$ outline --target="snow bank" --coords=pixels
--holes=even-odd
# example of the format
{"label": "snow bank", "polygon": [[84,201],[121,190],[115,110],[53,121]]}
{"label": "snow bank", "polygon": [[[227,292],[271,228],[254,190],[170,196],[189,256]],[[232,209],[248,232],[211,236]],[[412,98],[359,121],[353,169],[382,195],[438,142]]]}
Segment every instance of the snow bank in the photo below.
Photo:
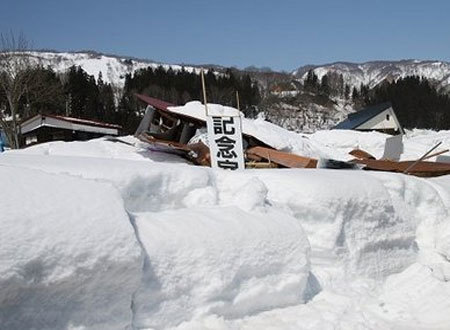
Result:
{"label": "snow bank", "polygon": [[309,270],[309,243],[301,227],[295,219],[279,212],[249,213],[235,207],[186,209],[181,212],[171,211],[137,214],[136,221],[139,237],[146,251],[146,257],[143,280],[134,300],[135,312],[134,326],[139,327],[165,328],[209,314],[214,314],[230,319],[242,317],[273,308],[301,303],[305,301],[311,288],[308,284]]}
{"label": "snow bank", "polygon": [[140,280],[141,252],[119,193],[110,185],[62,175],[51,175],[38,171],[1,166],[0,171],[0,181],[2,185],[0,192],[0,261],[0,324],[6,329],[46,328],[59,329],[74,327],[120,329],[131,323],[130,299]]}
{"label": "snow bank", "polygon": [[[162,164],[151,162],[85,157],[40,155],[23,153],[10,153],[0,159],[2,165],[30,168],[58,176],[69,175],[89,180],[111,183],[120,193],[127,210],[136,216],[135,224],[147,256],[146,264],[151,264],[152,268],[144,267],[143,281],[133,301],[136,324],[163,328],[175,322],[181,322],[206,313],[216,313],[232,318],[267,309],[300,303],[315,292],[316,288],[306,283],[309,277],[308,251],[309,244],[298,222],[287,215],[278,212],[266,210],[267,187],[254,176],[235,177],[232,173],[178,164]],[[155,283],[165,283],[171,290],[162,289],[156,295],[153,291]],[[182,300],[187,298],[191,311],[180,313],[180,308],[187,309]],[[210,292],[210,277],[219,286]],[[176,283],[182,279],[188,282],[188,287],[181,287]],[[196,280],[201,271],[206,281],[201,283]],[[160,310],[150,306],[166,305],[170,306]],[[195,254],[201,252],[204,259]],[[150,281],[144,279],[153,275]],[[165,267],[170,260],[170,268]],[[260,299],[254,299],[257,293]],[[198,211],[199,206],[205,207]]]}
{"label": "snow bank", "polygon": [[[331,156],[336,159],[347,160],[354,158],[347,154],[353,149],[358,148],[366,151],[370,153],[378,159],[382,157],[384,152],[385,142],[391,135],[375,132],[361,132],[349,130],[323,130],[307,135],[311,141],[326,149]],[[424,154],[438,143],[443,142],[436,151],[450,149],[450,131],[441,131],[437,132],[428,130],[417,130],[408,130],[403,137],[404,150],[400,158],[402,160],[414,160],[418,159]],[[435,162],[435,156],[429,160]]]}
{"label": "snow bank", "polygon": [[353,149],[358,148],[367,151],[377,158],[379,158],[383,155],[386,138],[391,136],[389,135],[377,132],[362,132],[347,130],[326,130],[322,131],[318,131],[312,134],[308,135],[311,140],[319,142],[333,150],[332,153],[332,158],[344,160],[348,160],[354,158],[348,154]]}
{"label": "snow bank", "polygon": [[383,287],[383,291],[379,298],[376,306],[371,306],[371,312],[381,318],[395,323],[403,328],[440,329],[447,329],[450,323],[450,267],[447,263],[444,273],[430,267],[415,263],[403,272],[389,277]]}
{"label": "snow bank", "polygon": [[450,240],[450,215],[449,211],[450,203],[450,198],[448,194],[448,189],[450,186],[450,177],[446,176],[432,179],[423,179],[401,175],[395,175],[384,173],[377,173],[373,174],[386,188],[395,209],[396,213],[407,219],[416,227],[415,236],[415,240],[419,249],[419,260],[426,263],[433,262],[436,253],[444,253],[450,257],[450,249],[443,247],[449,244]]}
{"label": "snow bank", "polygon": [[[268,199],[270,203],[284,209],[298,219],[305,230],[313,247],[320,251],[326,251],[337,256],[344,261],[347,276],[361,275],[380,278],[402,270],[411,264],[417,258],[414,245],[416,225],[409,216],[397,211],[382,181],[372,175],[362,171],[342,170],[289,170],[274,172],[269,170],[256,172],[258,177],[268,188]],[[390,174],[390,178],[395,181],[398,176]]]}
{"label": "snow bank", "polygon": [[6,153],[0,160],[0,164],[22,168],[34,169],[53,174],[64,174],[112,184],[120,193],[127,210],[133,212],[154,211],[184,207],[183,198],[187,196],[190,191],[207,186],[210,182],[209,172],[205,168],[188,166],[183,164],[161,164],[150,161],[132,161],[125,159],[116,159],[68,156],[51,156],[30,154],[26,152]]}
{"label": "snow bank", "polygon": [[[127,326],[190,329],[291,329],[306,328],[317,329],[445,327],[447,323],[450,246],[450,176],[431,179],[422,179],[399,174],[361,171],[310,169],[279,169],[230,172],[190,166],[174,155],[168,156],[145,148],[130,137],[123,140],[136,146],[99,139],[86,142],[66,143],[56,142],[0,155],[0,243],[0,316],[2,323],[14,328],[68,328],[80,326],[91,328],[123,328]],[[338,159],[357,146],[377,156],[382,153],[386,136],[382,134],[333,131],[304,136],[268,127],[267,136],[302,154],[326,154]],[[446,133],[408,132],[405,142],[406,157],[423,154],[429,146],[446,137]],[[141,268],[140,247],[145,261]]]}
{"label": "snow bank", "polygon": [[112,159],[146,160],[149,160],[143,151],[140,154],[133,145],[140,142],[133,137],[121,137],[120,139],[108,140],[108,138],[102,138],[85,141],[75,141],[71,142],[57,141],[41,144],[34,145],[22,150],[10,150],[11,154],[44,155],[49,156],[65,156],[88,157]]}

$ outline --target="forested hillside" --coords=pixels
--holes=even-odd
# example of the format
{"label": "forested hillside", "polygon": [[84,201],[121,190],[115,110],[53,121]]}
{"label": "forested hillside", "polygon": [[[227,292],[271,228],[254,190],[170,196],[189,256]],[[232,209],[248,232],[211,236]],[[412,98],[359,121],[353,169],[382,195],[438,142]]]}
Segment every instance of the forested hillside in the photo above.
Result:
{"label": "forested hillside", "polygon": [[[57,73],[49,67],[45,68],[40,67],[29,70],[28,75],[33,76],[32,83],[20,99],[19,112],[23,120],[38,113],[49,114],[57,114],[102,121],[123,125],[125,135],[133,133],[142,115],[140,111],[146,107],[138,103],[135,94],[142,93],[170,102],[176,105],[181,105],[192,100],[202,100],[200,76],[196,73],[187,71],[183,69],[177,71],[160,66],[156,68],[150,67],[138,70],[125,76],[125,82],[123,90],[115,94],[112,85],[103,81],[101,71],[97,79],[92,75],[87,74],[80,66],[73,66],[63,73]],[[250,111],[260,103],[260,96],[258,86],[254,84],[248,74],[234,73],[229,70],[222,75],[208,70],[205,75],[207,90],[208,102],[218,103],[232,106],[236,106],[236,91],[239,91],[240,107],[245,112]],[[4,95],[0,94],[0,107],[8,112],[8,104]]]}
{"label": "forested hillside", "polygon": [[[125,80],[125,87],[118,108],[120,115],[126,114],[127,118],[120,118],[120,123],[129,130],[135,128],[141,115],[139,112],[143,107],[136,101],[135,93],[142,93],[178,105],[182,105],[190,101],[203,99],[200,75],[184,70],[175,71],[171,69],[165,70],[162,66],[155,69],[150,67],[136,71],[134,74],[127,74]],[[237,100],[235,91],[239,91],[240,108],[246,113],[250,112],[253,108],[259,104],[261,98],[258,87],[251,79],[248,74],[243,74],[235,73],[231,70],[227,70],[224,74],[215,73],[209,69],[205,75],[205,80],[207,91],[207,98],[209,103],[217,103],[236,107]]]}
{"label": "forested hillside", "polygon": [[450,129],[450,99],[448,94],[441,94],[430,83],[427,79],[422,78],[415,76],[400,79],[390,83],[386,82],[377,86],[371,93],[367,103],[371,104],[375,104],[387,101],[391,101],[399,119],[405,128],[426,128],[438,130],[444,129],[446,130]]}
{"label": "forested hillside", "polygon": [[[367,105],[388,101],[392,102],[402,124],[408,128],[450,129],[450,101],[447,93],[446,66],[425,62],[407,62],[389,66],[384,61],[360,65],[341,64],[297,70],[294,74],[251,68],[247,71],[230,68],[215,67],[205,73],[208,101],[236,107],[236,91],[239,92],[241,110],[249,117],[263,112],[266,119],[286,128],[301,132],[311,132],[332,127],[350,113]],[[191,100],[202,100],[199,69],[191,66],[169,65],[106,56],[96,53],[65,53],[31,52],[30,56],[42,64],[26,72],[31,77],[29,85],[20,96],[18,103],[20,118],[25,119],[37,113],[62,114],[83,118],[104,121],[122,125],[126,134],[133,133],[142,115],[143,104],[136,102],[135,93],[143,93],[180,106]],[[0,90],[0,109],[7,117],[10,111],[4,94]],[[363,73],[364,68],[377,75],[377,79],[367,80]],[[412,72],[422,73],[427,76],[403,76]],[[387,72],[389,68],[394,68],[392,73]],[[432,72],[433,66],[438,71]]]}
{"label": "forested hillside", "polygon": [[372,105],[388,101],[392,102],[399,119],[403,126],[407,128],[450,129],[450,98],[448,93],[440,86],[438,81],[419,76],[408,76],[391,81],[385,80],[373,87],[362,83],[358,86],[352,86],[345,82],[343,75],[333,71],[325,73],[320,78],[311,68],[306,74],[302,82],[291,80],[289,84],[287,80],[272,87],[272,94],[264,99],[260,107],[272,121],[276,122],[288,128],[301,131],[307,129],[313,130],[318,128],[309,126],[307,122],[319,122],[319,128],[325,129],[333,127],[338,120],[342,119],[346,116],[345,109],[349,107],[354,111]]}

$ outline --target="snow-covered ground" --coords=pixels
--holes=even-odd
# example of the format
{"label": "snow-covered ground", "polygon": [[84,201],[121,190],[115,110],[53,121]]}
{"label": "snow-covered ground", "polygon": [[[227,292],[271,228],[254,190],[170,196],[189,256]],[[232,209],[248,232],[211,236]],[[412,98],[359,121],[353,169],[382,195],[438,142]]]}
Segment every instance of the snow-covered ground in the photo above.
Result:
{"label": "snow-covered ground", "polygon": [[[176,156],[150,150],[132,137],[123,137],[128,144],[100,139],[83,142],[54,142],[0,154],[0,328],[11,329],[283,329],[450,329],[450,176],[426,179],[399,174],[353,170],[303,169],[274,169],[231,172],[192,166]],[[359,147],[377,156],[382,155],[386,134],[343,131],[321,131],[305,136],[265,126],[265,138],[295,153],[346,160],[350,150]],[[450,132],[416,131],[407,132],[403,159],[415,159],[440,140],[443,149],[450,147]]]}

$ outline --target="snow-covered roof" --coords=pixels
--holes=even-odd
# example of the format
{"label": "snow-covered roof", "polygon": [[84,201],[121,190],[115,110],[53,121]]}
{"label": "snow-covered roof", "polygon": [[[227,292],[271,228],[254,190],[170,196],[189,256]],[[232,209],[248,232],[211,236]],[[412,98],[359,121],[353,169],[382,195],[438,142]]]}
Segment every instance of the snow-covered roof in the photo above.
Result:
{"label": "snow-covered roof", "polygon": [[[226,116],[240,116],[242,123],[242,131],[244,135],[250,136],[275,149],[280,150],[292,151],[294,145],[305,144],[307,139],[296,133],[288,131],[281,127],[266,121],[260,118],[254,119],[245,118],[243,113],[232,107],[215,104],[208,104],[208,113],[211,115],[218,114]],[[198,101],[192,101],[183,106],[169,107],[168,111],[181,115],[190,117],[198,120],[205,121],[207,116],[206,114],[204,105]]]}
{"label": "snow-covered roof", "polygon": [[[329,157],[331,150],[325,152],[312,141],[305,136],[285,129],[260,118],[255,119],[245,118],[243,113],[232,107],[208,103],[208,110],[209,114],[217,114],[233,116],[240,115],[242,122],[242,131],[244,135],[249,136],[257,140],[266,145],[278,150],[290,152],[304,156],[325,157]],[[191,120],[205,122],[207,118],[204,105],[198,101],[187,102],[184,106],[164,106],[165,101],[155,103],[154,100],[159,100],[148,97],[138,97],[139,99],[159,110],[170,114],[175,115]]]}

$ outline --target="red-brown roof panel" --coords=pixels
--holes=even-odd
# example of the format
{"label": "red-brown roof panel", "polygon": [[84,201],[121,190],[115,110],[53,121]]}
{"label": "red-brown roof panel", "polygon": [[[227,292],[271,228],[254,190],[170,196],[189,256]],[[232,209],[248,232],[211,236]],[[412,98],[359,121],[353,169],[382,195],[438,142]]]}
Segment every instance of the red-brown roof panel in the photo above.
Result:
{"label": "red-brown roof panel", "polygon": [[151,106],[152,106],[158,110],[168,110],[168,107],[176,106],[174,104],[160,100],[155,98],[140,94],[136,94],[136,97],[145,103],[146,103]]}
{"label": "red-brown roof panel", "polygon": [[122,129],[122,126],[114,124],[108,123],[92,120],[78,118],[62,116],[60,115],[42,115],[45,117],[50,117],[70,122],[88,125],[101,127],[110,128]]}

